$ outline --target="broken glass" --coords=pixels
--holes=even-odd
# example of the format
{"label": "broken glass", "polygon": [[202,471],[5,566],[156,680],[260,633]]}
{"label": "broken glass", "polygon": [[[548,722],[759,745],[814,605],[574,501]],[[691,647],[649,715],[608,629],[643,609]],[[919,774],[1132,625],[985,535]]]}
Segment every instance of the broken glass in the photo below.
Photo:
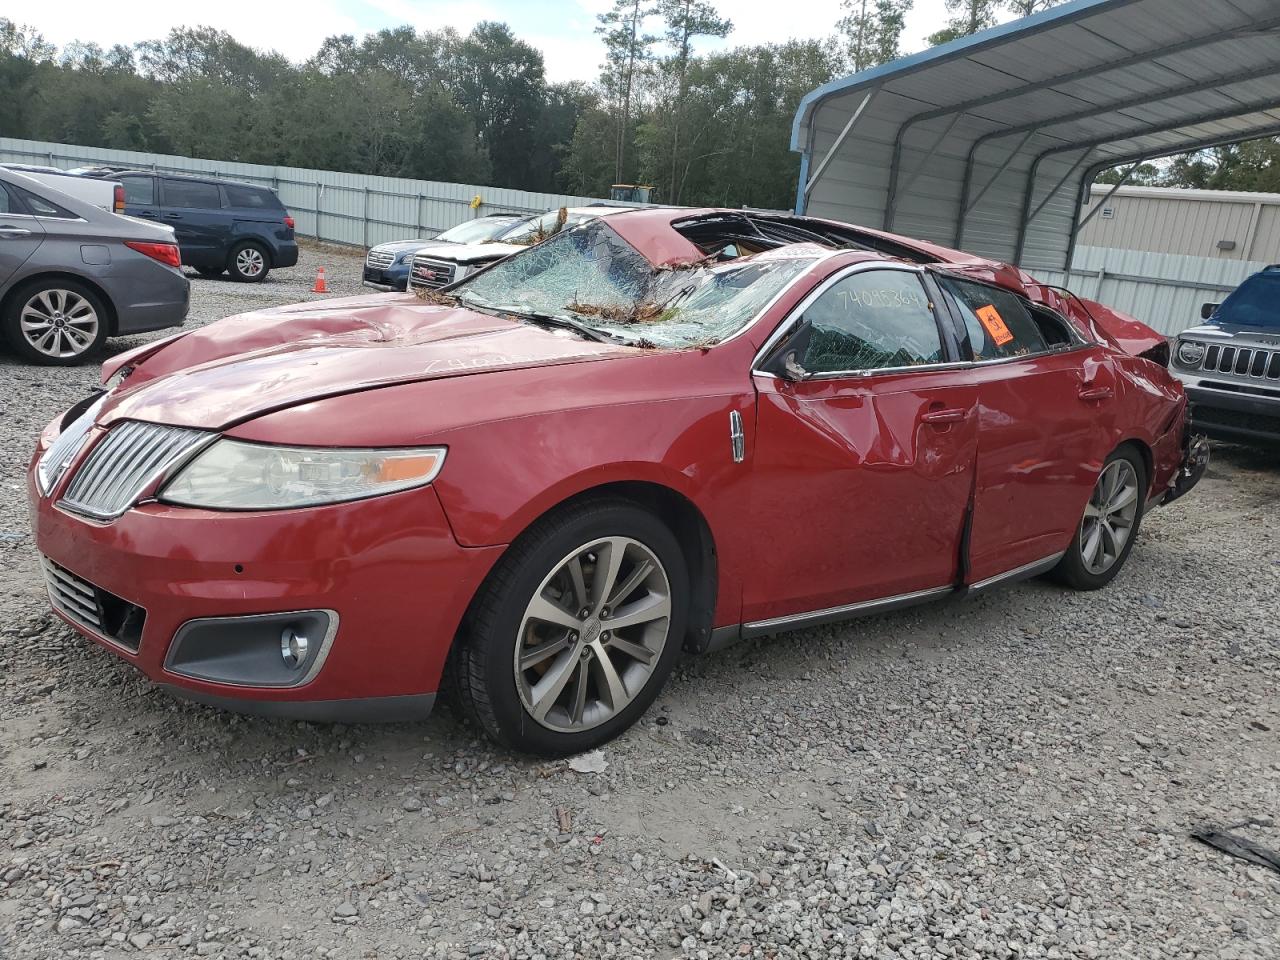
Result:
{"label": "broken glass", "polygon": [[659,347],[680,348],[714,344],[739,330],[791,281],[805,272],[824,251],[803,244],[744,259],[658,269],[600,219],[559,234],[459,284],[452,292],[466,305],[521,315],[562,316],[620,340]]}

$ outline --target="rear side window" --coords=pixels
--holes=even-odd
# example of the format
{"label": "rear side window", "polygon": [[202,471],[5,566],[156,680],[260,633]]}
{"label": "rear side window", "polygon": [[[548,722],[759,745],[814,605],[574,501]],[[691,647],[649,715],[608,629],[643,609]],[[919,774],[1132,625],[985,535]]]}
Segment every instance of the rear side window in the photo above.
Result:
{"label": "rear side window", "polygon": [[56,219],[79,219],[78,215],[69,211],[57,204],[33,193],[21,187],[14,187],[17,193],[36,217]]}
{"label": "rear side window", "polygon": [[1048,349],[1047,341],[1027,307],[1016,295],[1000,288],[947,277],[939,277],[941,284],[962,316],[975,361],[992,360],[1041,353]]}
{"label": "rear side window", "polygon": [[0,183],[0,214],[6,214],[19,213],[23,212],[20,206],[13,201],[4,185]]}
{"label": "rear side window", "polygon": [[192,209],[221,209],[221,201],[218,185],[204,182],[164,179],[164,206],[169,207]]}
{"label": "rear side window", "polygon": [[121,177],[120,181],[124,187],[126,204],[144,206],[155,205],[155,192],[154,179],[150,177]]}
{"label": "rear side window", "polygon": [[255,187],[233,184],[224,184],[223,189],[226,194],[228,206],[233,207],[256,209],[282,209],[282,205],[274,193],[264,188]]}

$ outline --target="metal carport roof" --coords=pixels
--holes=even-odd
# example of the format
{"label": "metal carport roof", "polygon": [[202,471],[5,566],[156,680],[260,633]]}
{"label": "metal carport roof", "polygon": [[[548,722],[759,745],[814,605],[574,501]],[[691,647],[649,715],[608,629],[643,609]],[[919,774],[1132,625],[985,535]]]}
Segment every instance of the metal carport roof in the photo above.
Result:
{"label": "metal carport roof", "polygon": [[1049,10],[822,86],[802,99],[793,126],[792,148],[803,153],[796,211],[892,230],[1036,269],[1064,270],[1069,266],[1085,190],[1105,167],[1280,133],[1280,0],[1074,0]]}

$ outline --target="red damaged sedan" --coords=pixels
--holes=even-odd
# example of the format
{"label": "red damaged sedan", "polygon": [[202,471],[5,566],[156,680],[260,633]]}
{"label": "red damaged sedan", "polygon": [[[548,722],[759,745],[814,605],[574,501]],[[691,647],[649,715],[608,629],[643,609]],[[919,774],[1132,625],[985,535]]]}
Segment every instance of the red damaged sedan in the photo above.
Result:
{"label": "red damaged sedan", "polygon": [[744,638],[950,597],[1049,572],[1076,590],[1105,586],[1129,557],[1145,511],[1184,493],[1204,471],[1204,445],[1187,434],[1187,399],[1165,368],[1164,338],[1104,307],[1037,284],[1019,270],[916,241],[817,219],[657,208],[578,225],[424,300],[396,294],[317,302],[246,314],[121,355],[103,367],[106,391],[86,399],[43,432],[29,474],[35,530],[53,608],[74,627],[179,695],[245,712],[345,721],[425,716],[443,687],[499,743],[552,756],[584,750],[620,733],[648,708],[682,651],[701,653]]}

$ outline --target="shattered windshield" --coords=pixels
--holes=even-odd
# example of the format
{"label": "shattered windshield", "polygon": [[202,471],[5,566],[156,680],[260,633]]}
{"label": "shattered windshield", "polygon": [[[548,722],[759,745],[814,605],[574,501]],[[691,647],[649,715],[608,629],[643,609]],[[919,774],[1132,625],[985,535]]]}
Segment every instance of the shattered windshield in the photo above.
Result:
{"label": "shattered windshield", "polygon": [[600,219],[562,233],[459,284],[451,293],[470,306],[539,318],[560,318],[615,339],[647,346],[676,348],[714,344],[744,327],[783,287],[810,267],[819,251],[813,249],[781,250],[746,259],[658,269]]}

